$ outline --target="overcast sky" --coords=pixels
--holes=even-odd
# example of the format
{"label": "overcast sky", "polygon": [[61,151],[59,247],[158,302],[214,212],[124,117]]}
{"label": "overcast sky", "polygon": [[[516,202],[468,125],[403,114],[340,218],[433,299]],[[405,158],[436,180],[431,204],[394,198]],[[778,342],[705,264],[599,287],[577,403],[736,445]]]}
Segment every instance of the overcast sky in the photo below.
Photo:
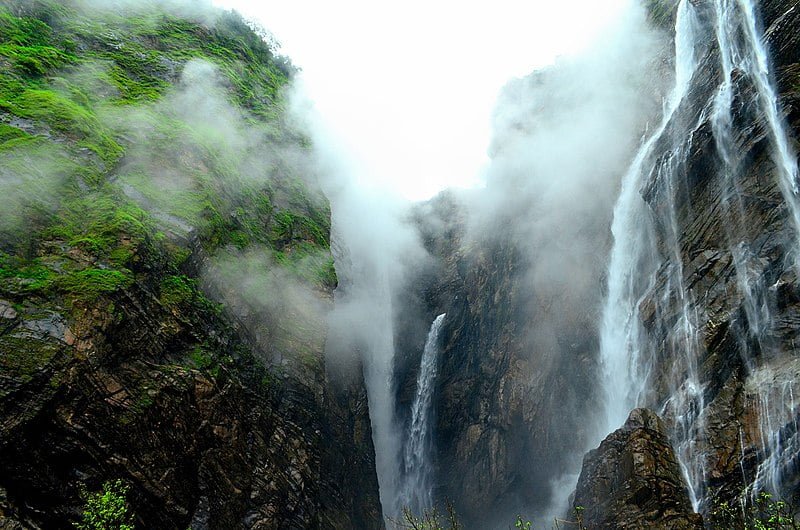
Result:
{"label": "overcast sky", "polygon": [[557,56],[575,53],[587,46],[633,0],[571,0],[556,2],[549,0],[471,2],[444,0],[408,0],[401,2],[353,0],[324,1],[320,0],[213,0],[216,5],[233,8],[258,21],[280,41],[283,53],[302,69],[305,89],[326,125],[362,167],[356,176],[362,185],[381,186],[408,199],[424,199],[449,186],[471,186],[479,182],[489,140],[491,112],[498,91],[510,77],[527,75],[535,68],[551,63]]}

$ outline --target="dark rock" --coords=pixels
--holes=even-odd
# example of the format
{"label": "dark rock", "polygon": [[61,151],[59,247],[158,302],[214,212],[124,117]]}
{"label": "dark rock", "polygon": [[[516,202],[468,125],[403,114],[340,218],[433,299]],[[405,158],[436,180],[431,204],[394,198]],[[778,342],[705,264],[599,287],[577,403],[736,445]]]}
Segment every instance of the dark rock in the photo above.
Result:
{"label": "dark rock", "polygon": [[664,422],[654,413],[646,409],[634,409],[623,427],[609,435],[598,448],[586,454],[576,491],[573,506],[582,508],[583,521],[588,529],[604,529],[701,530],[703,526],[702,517],[692,511],[687,489],[673,450],[668,440]]}

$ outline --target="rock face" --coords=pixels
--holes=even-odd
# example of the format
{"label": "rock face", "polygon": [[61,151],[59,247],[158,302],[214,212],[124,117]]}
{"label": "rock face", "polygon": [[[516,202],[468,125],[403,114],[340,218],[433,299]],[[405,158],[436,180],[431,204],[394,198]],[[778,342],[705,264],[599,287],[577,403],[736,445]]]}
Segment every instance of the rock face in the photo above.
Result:
{"label": "rock face", "polygon": [[703,530],[702,516],[693,513],[686,486],[668,438],[665,423],[654,413],[646,409],[635,409],[622,428],[609,435],[598,448],[586,454],[578,482],[573,505],[582,508],[583,522],[588,529],[604,529]]}
{"label": "rock face", "polygon": [[[658,411],[666,410],[686,379],[685,345],[673,340],[683,312],[696,318],[698,353],[696,359],[700,397],[696,403],[665,414],[654,444],[674,452],[701,471],[701,511],[707,515],[718,502],[733,502],[757,479],[764,485],[773,470],[782,474],[782,496],[798,496],[797,430],[799,409],[792,398],[799,392],[797,354],[800,288],[794,266],[796,233],[782,193],[770,137],[754,102],[754,86],[739,72],[733,72],[737,186],[742,198],[735,223],[728,214],[729,182],[714,135],[712,102],[721,78],[718,44],[711,33],[698,44],[698,66],[687,101],[667,129],[686,142],[679,148],[688,154],[679,182],[670,188],[655,169],[639,190],[654,218],[655,252],[664,257],[638,307],[652,357],[648,392],[640,403]],[[589,275],[594,290],[586,289],[582,298],[567,301],[568,288],[554,294],[532,287],[536,261],[520,244],[519,221],[527,212],[511,208],[502,222],[480,228],[492,236],[486,240],[471,238],[467,212],[476,208],[469,197],[441,197],[424,212],[421,232],[431,254],[441,261],[420,277],[427,289],[417,302],[429,323],[437,313],[446,312],[440,378],[436,391],[438,493],[453,500],[467,522],[480,529],[504,524],[486,515],[509,508],[533,514],[545,507],[551,483],[576,455],[597,404],[598,299],[605,289],[602,273]],[[800,133],[800,50],[796,28],[800,26],[800,8],[789,0],[765,0],[758,3],[758,25],[765,37],[792,146],[797,150]],[[582,228],[597,261],[609,251],[608,219],[599,219],[596,226]],[[674,24],[674,0],[652,2],[654,20],[666,28]],[[401,398],[408,395],[418,358],[400,360]],[[701,23],[714,27],[712,2],[692,2]],[[742,283],[764,286],[754,307],[743,293]],[[669,274],[680,269],[688,296],[679,298]],[[653,165],[670,163],[673,153],[665,140]],[[683,486],[675,486],[676,495],[663,497],[674,506],[684,506]],[[760,311],[770,322],[758,336],[751,331]],[[695,414],[694,432],[679,425],[683,413]],[[668,513],[652,497],[642,513]],[[759,464],[772,459],[779,462],[770,471]],[[419,352],[420,345],[409,344],[405,352]],[[693,438],[681,447],[675,440]],[[520,201],[532,199],[519,190]],[[416,337],[424,334],[410,325]]]}
{"label": "rock face", "polygon": [[[5,362],[12,355],[28,355],[31,364],[4,373],[0,387],[0,464],[4,491],[2,515],[31,527],[33,522],[47,528],[70,528],[81,502],[78,494],[81,484],[94,489],[109,477],[121,478],[131,485],[130,506],[142,528],[296,528],[329,527],[378,528],[382,527],[363,384],[357,380],[345,388],[320,371],[275,377],[250,366],[259,347],[243,342],[220,321],[208,315],[174,315],[164,311],[146,291],[134,288],[114,299],[115,317],[104,304],[86,311],[83,318],[70,322],[58,312],[23,306],[0,332],[0,348]],[[209,346],[229,350],[236,360],[221,372],[212,375],[185,365],[181,352],[194,343],[194,337],[204,337]]]}
{"label": "rock face", "polygon": [[[648,404],[660,410],[679,389],[675,385],[686,373],[675,374],[684,353],[682,345],[670,346],[682,311],[667,279],[670,270],[680,267],[690,300],[687,313],[696,315],[699,341],[697,359],[699,382],[703,388],[703,410],[698,416],[692,450],[682,455],[689,464],[705,471],[700,487],[705,514],[720,502],[733,502],[757,480],[761,488],[778,489],[779,495],[791,498],[797,495],[796,463],[790,454],[780,453],[793,442],[799,412],[789,397],[796,387],[796,351],[798,307],[798,279],[792,263],[796,237],[789,208],[780,190],[781,173],[773,156],[773,143],[764,124],[765,117],[753,106],[754,88],[745,77],[735,77],[734,124],[741,163],[736,169],[737,186],[744,198],[733,215],[725,200],[729,186],[715,138],[707,103],[719,81],[719,51],[714,43],[707,44],[689,102],[676,119],[696,123],[685,145],[689,152],[684,185],[675,198],[678,253],[665,258],[656,276],[655,285],[640,304],[649,343],[659,346]],[[800,14],[795,2],[767,0],[758,5],[782,109],[786,116],[791,145],[796,149],[800,130],[797,75],[800,52],[795,29],[800,23]],[[662,220],[671,200],[662,183],[653,177],[642,192],[655,217]],[[758,294],[765,325],[758,331],[761,316],[754,312],[743,285],[750,285]],[[657,230],[659,250],[668,255],[669,228],[662,224]],[[676,415],[668,412],[664,417],[673,438],[686,438],[675,425]],[[783,476],[781,485],[765,477],[775,471]],[[709,17],[705,4],[698,4],[701,17]],[[772,458],[777,463],[769,469],[761,465]],[[775,445],[775,437],[781,437],[783,449]]]}
{"label": "rock face", "polygon": [[[419,209],[416,221],[423,241],[435,262],[409,283],[421,287],[420,293],[398,305],[412,308],[409,313],[422,315],[419,322],[401,322],[397,336],[400,417],[409,410],[426,327],[440,313],[448,314],[441,332],[441,365],[434,392],[434,465],[437,471],[437,499],[451,499],[470,528],[504,528],[518,514],[543,515],[560,493],[554,479],[575,473],[587,443],[587,420],[596,401],[597,346],[605,261],[610,245],[609,225],[619,179],[635,149],[647,115],[660,109],[661,81],[640,73],[661,67],[662,48],[659,34],[647,45],[623,52],[635,58],[631,63],[615,59],[603,64],[625,80],[612,91],[595,91],[594,78],[562,91],[561,83],[572,82],[599,67],[566,61],[508,85],[499,109],[490,185],[476,193],[447,193]],[[609,146],[594,135],[584,141],[572,134],[575,130],[593,130],[598,110],[616,107],[640,109],[640,123],[623,115],[629,136],[621,134]],[[592,161],[591,168],[566,164],[541,147],[563,137],[559,152],[582,152],[580,160]],[[568,194],[589,189],[598,190],[588,203]],[[621,116],[616,113],[608,118],[617,124]]]}
{"label": "rock face", "polygon": [[312,177],[264,160],[280,144],[298,147],[297,133],[280,128],[279,92],[292,71],[239,16],[196,4],[173,12],[165,3],[127,4],[111,11],[79,2],[0,2],[0,101],[0,192],[5,196],[0,225],[0,528],[73,528],[86,504],[81,491],[98,492],[106,482],[121,481],[128,488],[127,505],[137,528],[196,530],[232,529],[383,528],[364,385],[359,365],[342,374],[325,365],[326,319],[336,281],[329,249],[330,212]]}

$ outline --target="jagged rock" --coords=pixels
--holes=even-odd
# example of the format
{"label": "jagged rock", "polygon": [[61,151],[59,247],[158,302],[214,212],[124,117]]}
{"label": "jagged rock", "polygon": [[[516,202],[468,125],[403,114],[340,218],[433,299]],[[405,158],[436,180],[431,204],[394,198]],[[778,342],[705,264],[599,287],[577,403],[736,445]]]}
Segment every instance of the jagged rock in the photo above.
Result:
{"label": "jagged rock", "polygon": [[652,411],[640,408],[632,411],[624,426],[608,436],[597,449],[589,452],[585,457],[574,500],[574,506],[582,508],[584,523],[589,529],[608,529],[699,530],[703,528],[702,517],[692,511],[687,489],[673,450],[668,440],[664,422]]}

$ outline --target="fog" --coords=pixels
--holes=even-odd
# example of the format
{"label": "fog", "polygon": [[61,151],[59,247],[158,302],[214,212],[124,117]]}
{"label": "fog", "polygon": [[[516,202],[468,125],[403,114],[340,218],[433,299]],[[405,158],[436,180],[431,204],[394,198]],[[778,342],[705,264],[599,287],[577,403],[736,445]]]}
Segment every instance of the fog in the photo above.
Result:
{"label": "fog", "polygon": [[[532,380],[551,381],[546,391],[557,396],[541,395],[542,404],[556,401],[549,413],[540,419],[555,437],[570,441],[545,458],[550,466],[558,458],[562,471],[551,477],[549,508],[536,510],[552,516],[566,513],[568,497],[576,482],[583,454],[594,441],[594,394],[586,382],[594,380],[597,360],[597,329],[605,289],[604,278],[611,244],[610,223],[621,180],[647,128],[658,119],[663,95],[670,83],[667,65],[670,38],[649,26],[643,8],[633,5],[584,53],[558,60],[555,64],[509,84],[499,98],[494,117],[494,133],[486,188],[472,206],[470,233],[475,240],[509,239],[523,254],[527,267],[520,282],[528,297],[527,351],[533,367]],[[530,399],[537,400],[535,386]]]}
{"label": "fog", "polygon": [[[288,18],[286,53],[297,50],[300,66],[306,68],[289,95],[293,122],[256,126],[226,98],[223,81],[212,63],[191,60],[183,69],[178,84],[161,101],[133,110],[108,107],[100,118],[129,144],[116,178],[126,195],[152,213],[170,237],[187,240],[207,210],[208,196],[198,192],[197,179],[211,179],[211,188],[222,198],[246,190],[269,196],[274,206],[290,199],[270,194],[270,185],[279,174],[302,178],[309,186],[307,209],[324,208],[325,200],[314,192],[317,180],[331,207],[332,245],[339,282],[327,330],[319,326],[331,308],[330,299],[302,281],[304,269],[313,269],[324,256],[309,255],[291,273],[276,265],[276,255],[264,244],[241,249],[232,244],[200,263],[205,289],[224,303],[264,350],[267,362],[303,369],[304,359],[290,358],[288,352],[314,350],[327,336],[326,363],[363,371],[368,395],[380,495],[385,516],[397,516],[400,457],[404,435],[397,411],[396,347],[398,318],[425,320],[403,304],[416,289],[416,273],[443,258],[427,254],[412,218],[412,199],[426,199],[450,185],[470,189],[459,201],[470,252],[506,240],[525,257],[517,282],[528,296],[523,356],[534,370],[529,381],[561,378],[571,399],[541,418],[562,437],[572,437],[573,453],[561,454],[535,504],[550,515],[562,512],[589,435],[580,426],[592,423],[591,394],[583,385],[597,353],[588,348],[576,352],[563,345],[572,339],[594,344],[610,243],[609,226],[619,183],[649,123],[657,119],[667,79],[668,37],[650,27],[638,3],[609,0],[605,2],[534,3],[524,14],[510,4],[493,6],[491,13],[458,5],[425,9],[419,4],[383,11],[372,5],[299,4],[290,12],[275,6],[243,9],[282,39],[279,28],[270,24],[269,13]],[[0,172],[0,192],[6,212],[25,207],[21,194],[6,192],[8,182],[14,190],[32,179],[50,191],[62,177],[38,162],[39,173],[17,172],[12,181]],[[58,154],[22,152],[20,161],[0,160],[0,167]],[[300,129],[312,139],[313,151],[302,149],[292,135]],[[520,468],[552,455],[538,454],[520,461]],[[499,513],[498,524],[513,521],[513,514]],[[305,38],[315,39],[314,48],[299,44]],[[193,16],[206,16],[203,2]],[[46,191],[39,195],[45,206],[50,202]],[[102,61],[84,68],[106,68]]]}
{"label": "fog", "polygon": [[[599,21],[588,45],[560,58],[537,59],[539,68],[531,74],[507,81],[521,72],[508,71],[499,97],[492,93],[491,144],[465,138],[463,129],[489,130],[457,116],[472,112],[464,94],[474,97],[474,107],[485,103],[443,59],[440,69],[409,90],[397,73],[375,81],[349,72],[345,57],[326,81],[365,98],[333,100],[314,85],[320,72],[306,71],[298,84],[295,114],[304,118],[321,164],[319,173],[332,208],[336,263],[340,279],[327,354],[331,362],[344,355],[358,355],[364,365],[384,515],[396,516],[400,450],[404,438],[397,411],[396,346],[399,320],[425,320],[421,315],[409,315],[408,293],[425,287],[411,283],[419,271],[439,259],[423,251],[416,226],[410,222],[408,197],[424,196],[431,190],[419,181],[474,188],[460,198],[469,248],[482,249],[500,240],[507,241],[524,256],[524,269],[516,281],[529,298],[524,356],[533,368],[530,384],[550,378],[566,381],[563,391],[573,397],[538,418],[570,440],[573,453],[529,455],[520,470],[540,459],[559,459],[546,465],[560,471],[550,475],[551,486],[541,488],[534,506],[516,507],[560,515],[574,484],[589,434],[591,394],[584,386],[597,351],[569,349],[569,341],[596,344],[596,327],[604,291],[603,278],[610,246],[610,221],[621,178],[651,120],[657,119],[663,91],[668,86],[668,37],[648,25],[642,6],[630,3],[616,13],[613,23]],[[540,388],[529,395],[536,410],[559,397],[543,396]],[[365,52],[357,56],[366,64],[378,63],[376,77],[382,77],[380,60]],[[431,178],[430,172],[460,172],[460,177]],[[435,80],[455,83],[449,94],[443,94]],[[497,525],[513,520],[514,513],[498,513]],[[497,52],[524,55],[524,46]],[[464,159],[443,170],[457,154]],[[486,159],[471,158],[476,152],[487,153]],[[447,110],[457,100],[458,111]],[[423,53],[413,56],[424,62]]]}

